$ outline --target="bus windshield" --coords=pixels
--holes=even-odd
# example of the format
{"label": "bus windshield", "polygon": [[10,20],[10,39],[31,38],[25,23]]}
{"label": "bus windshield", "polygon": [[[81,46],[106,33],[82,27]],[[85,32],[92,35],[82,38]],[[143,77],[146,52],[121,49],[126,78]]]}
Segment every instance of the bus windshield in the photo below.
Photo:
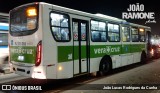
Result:
{"label": "bus windshield", "polygon": [[0,46],[8,46],[8,33],[0,33]]}
{"label": "bus windshield", "polygon": [[10,14],[10,31],[11,35],[15,36],[28,35],[29,35],[35,32],[35,30],[37,27],[37,22],[38,18],[37,20],[38,16],[37,18],[38,12],[38,6],[34,5],[29,5],[31,6],[23,6],[22,8],[18,8],[11,11]]}

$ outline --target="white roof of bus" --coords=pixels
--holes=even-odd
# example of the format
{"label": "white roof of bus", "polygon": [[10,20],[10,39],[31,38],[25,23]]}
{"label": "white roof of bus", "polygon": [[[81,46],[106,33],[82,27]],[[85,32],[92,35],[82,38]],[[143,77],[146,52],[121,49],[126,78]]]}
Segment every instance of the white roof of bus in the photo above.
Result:
{"label": "white roof of bus", "polygon": [[[81,11],[68,8],[56,5],[43,2],[38,2],[41,4],[52,6],[52,9],[56,8],[60,8],[58,10],[64,11],[67,12],[78,15],[89,17],[91,18],[104,19],[107,21],[115,22],[119,22],[123,24],[129,24],[133,26],[142,27],[146,29],[152,29],[150,27],[141,25],[128,22],[125,20],[118,18],[106,15],[98,13],[97,14],[93,14]],[[18,7],[24,6],[22,5]],[[29,2],[28,4],[30,4]],[[25,5],[27,5],[26,3]]]}
{"label": "white roof of bus", "polygon": [[121,21],[126,22],[126,20],[121,19],[114,17],[102,14],[98,13],[94,15],[105,18],[110,19],[117,21]]}
{"label": "white roof of bus", "polygon": [[104,19],[110,21],[119,22],[123,22],[121,21],[126,22],[126,20],[125,20],[114,17],[102,14],[98,13],[99,14],[93,14],[85,12],[84,12],[77,10],[72,9],[60,6],[47,3],[43,2],[40,2],[40,4],[44,4],[49,5],[54,7],[51,8],[55,7],[56,8],[65,9],[66,11],[67,12],[68,12],[80,15],[87,16],[91,17]]}
{"label": "white roof of bus", "polygon": [[142,27],[148,29],[152,29],[150,27],[146,26],[133,23],[128,23],[132,26]]}

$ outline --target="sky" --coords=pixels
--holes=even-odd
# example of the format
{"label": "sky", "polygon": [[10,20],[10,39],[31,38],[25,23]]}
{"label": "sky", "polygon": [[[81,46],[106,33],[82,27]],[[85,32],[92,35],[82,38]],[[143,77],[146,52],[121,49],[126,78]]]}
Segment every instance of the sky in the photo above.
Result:
{"label": "sky", "polygon": [[[132,18],[134,19],[129,18],[127,19],[125,18],[126,21],[134,23],[151,27],[153,35],[154,34],[160,35],[160,9],[160,5],[158,1],[157,0],[153,1],[155,0],[1,0],[0,5],[0,12],[9,13],[9,11],[15,7],[16,7],[23,4],[34,2],[39,2],[39,1],[53,4],[69,8],[86,12],[96,14],[94,13],[99,13],[115,17],[122,19],[122,13],[126,12],[127,13],[131,12],[132,16],[134,12],[137,13],[151,13],[152,11],[154,18],[150,21],[155,20],[155,22],[151,22],[146,24],[144,23],[149,20],[148,18],[144,19],[140,19]],[[144,8],[136,11],[128,11],[127,8],[129,8],[130,5],[135,5],[139,4],[139,8],[141,4],[142,6],[143,4]],[[136,9],[138,9],[137,7]]]}

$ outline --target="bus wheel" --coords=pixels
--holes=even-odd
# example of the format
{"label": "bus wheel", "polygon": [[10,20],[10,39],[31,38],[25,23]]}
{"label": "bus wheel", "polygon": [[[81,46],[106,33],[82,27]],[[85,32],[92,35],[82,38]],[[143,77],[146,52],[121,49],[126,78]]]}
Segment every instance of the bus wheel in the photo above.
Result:
{"label": "bus wheel", "polygon": [[109,58],[103,58],[100,63],[98,75],[100,76],[104,76],[105,75],[110,71],[111,67]]}
{"label": "bus wheel", "polygon": [[142,64],[147,63],[147,57],[145,52],[142,52],[141,57],[141,62]]}

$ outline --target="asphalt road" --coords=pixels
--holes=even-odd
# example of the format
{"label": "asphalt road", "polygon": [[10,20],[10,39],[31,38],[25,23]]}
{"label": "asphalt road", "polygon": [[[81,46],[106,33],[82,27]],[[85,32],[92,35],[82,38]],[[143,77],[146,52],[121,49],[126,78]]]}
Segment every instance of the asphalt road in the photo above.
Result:
{"label": "asphalt road", "polygon": [[[65,93],[160,93],[160,90],[156,89],[159,88],[156,86],[160,86],[160,59],[156,59],[158,60],[151,61],[148,63],[143,65],[137,64],[136,64],[132,66],[127,67],[114,70],[112,71],[115,71],[111,74],[102,78],[78,87],[71,89],[73,90],[62,91]],[[114,89],[114,86],[112,87],[112,85],[107,85],[109,84],[114,84],[121,87],[119,88],[121,89]],[[125,87],[123,90],[123,86],[128,86],[134,87],[126,90]],[[146,88],[144,90],[140,88],[143,86],[144,87]],[[103,89],[105,85],[106,89],[104,91]],[[132,89],[135,88],[137,88],[137,89],[134,90]],[[134,84],[137,84],[139,85],[135,85],[135,87],[134,86]],[[123,85],[118,85],[121,84]],[[138,90],[139,87],[140,89]],[[109,88],[110,86],[111,88]],[[108,89],[107,87],[108,86]]]}
{"label": "asphalt road", "polygon": [[[106,76],[100,77],[95,77],[86,75],[70,79],[54,80],[40,80],[28,78],[26,80],[25,76],[23,79],[21,76],[17,76],[21,78],[19,79],[15,77],[14,79],[18,79],[13,81],[2,83],[4,84],[8,84],[34,85],[38,85],[42,86],[42,91],[35,91],[33,92],[53,93],[57,93],[61,92],[66,93],[160,93],[160,91],[156,89],[157,85],[154,84],[159,84],[160,87],[160,59],[155,59],[157,60],[150,61],[146,64],[135,64],[128,66],[116,69],[111,71],[111,73]],[[20,93],[24,92],[24,91],[7,91],[7,93]],[[131,88],[127,90],[125,89],[115,89],[118,88],[122,88],[124,87],[129,87]],[[139,89],[137,89],[143,87],[141,86],[145,87],[145,89],[143,88],[145,90]],[[32,92],[30,91],[25,91],[25,92],[26,93]],[[102,89],[105,87],[106,87],[106,89]],[[148,88],[153,88],[151,89],[146,89]],[[134,85],[134,84],[138,84],[139,85]],[[6,91],[2,92],[5,93]],[[146,84],[148,85],[143,85]],[[109,88],[111,87],[112,89]],[[134,87],[134,91],[133,89]]]}

